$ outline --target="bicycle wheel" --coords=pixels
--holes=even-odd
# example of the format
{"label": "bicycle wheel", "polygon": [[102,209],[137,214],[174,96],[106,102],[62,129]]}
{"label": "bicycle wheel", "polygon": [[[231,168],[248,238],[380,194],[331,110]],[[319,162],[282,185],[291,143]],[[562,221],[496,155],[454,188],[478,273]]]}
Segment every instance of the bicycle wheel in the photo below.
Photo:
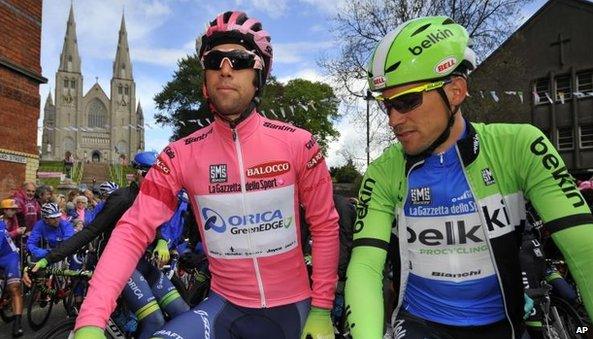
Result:
{"label": "bicycle wheel", "polygon": [[[41,333],[36,336],[36,339],[67,339],[72,337],[75,324],[75,318],[67,318],[57,323],[55,326],[54,326]],[[123,339],[128,338],[120,333],[116,331],[113,335],[110,330],[105,330],[104,332],[106,339]]]}
{"label": "bicycle wheel", "polygon": [[53,281],[52,283],[52,288],[48,289],[45,285],[40,285],[40,283],[36,283],[31,290],[30,297],[27,303],[27,319],[31,328],[36,331],[42,328],[48,320],[52,310],[54,303],[52,289],[53,291]]}
{"label": "bicycle wheel", "polygon": [[74,329],[75,323],[75,318],[67,318],[57,323],[55,326],[54,326],[41,333],[37,335],[36,339],[67,339],[71,333]]}
{"label": "bicycle wheel", "polygon": [[586,323],[579,315],[577,311],[566,301],[556,296],[550,296],[550,314],[547,315],[549,319],[550,325],[555,333],[561,338],[563,337],[581,339],[585,339],[588,338],[584,335],[577,333],[577,328],[580,326],[584,326]]}
{"label": "bicycle wheel", "polygon": [[88,284],[86,280],[80,279],[71,279],[71,285],[68,292],[67,296],[63,300],[63,304],[67,314],[70,317],[76,317],[80,309],[83,299],[86,294],[88,288]]}

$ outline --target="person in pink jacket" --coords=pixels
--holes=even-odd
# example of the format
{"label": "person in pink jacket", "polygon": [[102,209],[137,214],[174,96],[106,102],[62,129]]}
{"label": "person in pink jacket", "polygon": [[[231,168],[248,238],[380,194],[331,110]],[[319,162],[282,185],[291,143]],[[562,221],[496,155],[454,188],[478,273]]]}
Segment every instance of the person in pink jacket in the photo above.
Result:
{"label": "person in pink jacket", "polygon": [[[272,48],[270,37],[259,21],[242,12],[230,11],[217,16],[197,43],[197,49],[204,71],[203,92],[215,116],[213,124],[172,143],[164,149],[147,175],[135,202],[119,221],[101,258],[90,283],[89,291],[76,322],[76,338],[101,338],[107,321],[116,304],[116,299],[148,244],[154,239],[156,228],[171,217],[176,206],[176,195],[182,187],[188,192],[212,273],[210,296],[192,310],[176,317],[154,334],[154,338],[226,338],[231,337],[250,338],[307,338],[322,339],[334,337],[330,316],[337,279],[337,267],[339,251],[338,218],[332,199],[332,183],[322,152],[311,133],[286,123],[267,119],[258,113],[258,103],[272,64]],[[299,206],[304,206],[306,223],[311,225],[313,268],[310,285],[301,247]]]}

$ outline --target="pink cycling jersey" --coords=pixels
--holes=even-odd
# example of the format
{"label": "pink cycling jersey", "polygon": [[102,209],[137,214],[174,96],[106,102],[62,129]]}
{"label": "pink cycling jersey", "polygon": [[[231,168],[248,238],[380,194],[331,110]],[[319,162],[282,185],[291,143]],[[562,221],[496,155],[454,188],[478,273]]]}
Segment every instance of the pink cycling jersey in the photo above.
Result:
{"label": "pink cycling jersey", "polygon": [[[309,132],[281,122],[267,119],[254,112],[234,129],[217,117],[213,124],[173,143],[164,149],[143,182],[138,196],[132,206],[119,221],[93,275],[88,293],[77,320],[76,328],[89,325],[104,327],[116,304],[116,300],[148,244],[153,241],[157,227],[170,218],[176,205],[176,194],[183,187],[188,192],[208,258],[212,277],[211,288],[234,304],[254,308],[271,307],[293,303],[312,297],[312,305],[328,309],[332,307],[336,283],[339,246],[338,233],[338,216],[333,204],[331,179],[320,148]],[[305,208],[305,217],[312,233],[313,269],[311,290],[301,247],[299,204]]]}

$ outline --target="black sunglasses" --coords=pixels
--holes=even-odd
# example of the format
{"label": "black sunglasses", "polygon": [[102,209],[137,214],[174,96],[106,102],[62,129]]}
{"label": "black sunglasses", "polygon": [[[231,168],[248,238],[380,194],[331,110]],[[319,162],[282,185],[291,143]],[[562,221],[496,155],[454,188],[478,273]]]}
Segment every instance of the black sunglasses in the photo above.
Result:
{"label": "black sunglasses", "polygon": [[393,109],[402,114],[408,113],[418,107],[423,103],[423,92],[419,92],[415,93],[411,93],[403,95],[394,99],[389,99],[382,101],[383,105],[388,113]]}
{"label": "black sunglasses", "polygon": [[220,70],[225,59],[228,60],[231,66],[235,70],[249,69],[253,68],[258,69],[263,69],[263,61],[258,55],[253,52],[245,50],[240,50],[235,50],[226,51],[218,50],[211,50],[205,53],[202,58],[201,61],[203,68],[207,70]]}
{"label": "black sunglasses", "polygon": [[446,79],[440,81],[424,84],[407,90],[390,97],[380,96],[376,99],[382,102],[388,115],[392,108],[401,114],[408,113],[423,104],[423,93],[438,89],[451,82],[451,79]]}

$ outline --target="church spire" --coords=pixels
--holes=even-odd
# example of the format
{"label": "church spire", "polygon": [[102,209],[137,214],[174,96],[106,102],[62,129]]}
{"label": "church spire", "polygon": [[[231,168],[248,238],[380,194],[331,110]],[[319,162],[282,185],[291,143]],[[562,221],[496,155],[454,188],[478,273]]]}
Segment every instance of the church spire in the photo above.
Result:
{"label": "church spire", "polygon": [[76,73],[81,73],[81,63],[80,56],[78,50],[76,31],[76,24],[74,18],[73,5],[71,4],[64,42],[62,52],[60,58],[60,65],[58,70],[61,71]]}
{"label": "church spire", "polygon": [[141,106],[140,101],[138,101],[138,104],[136,112],[139,121],[143,121],[144,120],[142,107]]}
{"label": "church spire", "polygon": [[121,22],[119,33],[119,37],[116,55],[115,60],[113,64],[113,78],[116,78],[132,80],[133,78],[132,71],[132,67],[130,59],[128,42],[127,37],[127,33],[125,23],[125,18],[123,12]]}
{"label": "church spire", "polygon": [[48,94],[45,105],[46,108],[49,107],[53,106],[53,101],[51,93],[51,88],[48,93]]}

